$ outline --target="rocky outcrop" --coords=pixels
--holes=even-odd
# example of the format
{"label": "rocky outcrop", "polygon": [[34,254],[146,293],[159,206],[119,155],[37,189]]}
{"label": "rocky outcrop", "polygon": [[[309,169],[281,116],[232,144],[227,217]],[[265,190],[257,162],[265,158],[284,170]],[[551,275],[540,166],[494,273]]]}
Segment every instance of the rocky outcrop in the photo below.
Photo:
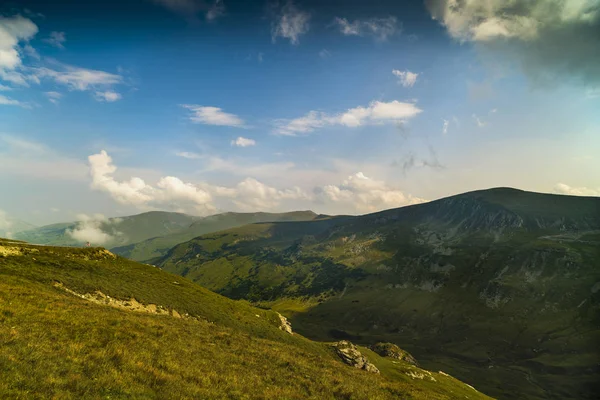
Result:
{"label": "rocky outcrop", "polygon": [[418,362],[416,360],[412,355],[405,351],[401,349],[396,345],[392,343],[385,343],[381,342],[376,344],[369,347],[371,350],[383,357],[387,357],[403,361],[413,365],[418,366]]}
{"label": "rocky outcrop", "polygon": [[371,363],[369,361],[365,356],[361,354],[357,347],[350,342],[344,340],[334,344],[333,346],[335,349],[337,355],[341,358],[343,362],[356,368],[366,370],[364,371],[375,373],[380,373],[377,367]]}
{"label": "rocky outcrop", "polygon": [[154,314],[171,316],[175,318],[184,319],[192,319],[197,320],[197,318],[185,313],[181,313],[173,309],[166,308],[160,305],[150,304],[143,304],[139,302],[134,298],[127,300],[120,300],[109,296],[99,291],[92,293],[79,293],[68,288],[59,282],[55,282],[53,286],[73,295],[91,302],[129,311]]}
{"label": "rocky outcrop", "polygon": [[288,333],[293,335],[292,327],[291,323],[287,320],[287,318],[282,315],[278,313],[277,313],[279,317],[281,324],[280,323],[279,329],[284,331]]}

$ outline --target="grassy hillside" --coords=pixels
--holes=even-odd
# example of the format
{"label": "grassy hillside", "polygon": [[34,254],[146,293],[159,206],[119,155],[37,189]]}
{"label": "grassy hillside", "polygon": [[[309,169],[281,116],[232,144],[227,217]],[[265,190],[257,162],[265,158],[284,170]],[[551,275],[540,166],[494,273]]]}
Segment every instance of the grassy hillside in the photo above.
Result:
{"label": "grassy hillside", "polygon": [[[104,245],[111,247],[142,241],[154,237],[167,235],[188,227],[200,218],[180,213],[152,211],[136,215],[118,218],[111,218],[106,221],[99,223],[99,229],[113,238]],[[77,228],[81,224],[76,222],[49,225],[17,233],[13,238],[36,244],[67,246],[83,245],[85,241],[75,239],[67,233]]]}
{"label": "grassy hillside", "polygon": [[364,344],[383,341],[396,343],[414,354],[426,368],[446,370],[461,379],[474,379],[485,392],[500,398],[559,399],[593,399],[600,390],[600,239],[600,198],[539,194],[504,188],[467,193],[428,203],[357,217],[343,217],[304,222],[257,224],[203,236],[175,247],[158,263],[165,270],[179,274],[231,298],[250,300],[265,307],[272,307],[287,315],[300,333],[319,340],[348,339]]}
{"label": "grassy hillside", "polygon": [[134,260],[141,261],[145,261],[162,256],[170,249],[176,245],[187,241],[204,234],[228,229],[252,223],[265,222],[288,221],[299,221],[316,219],[317,215],[311,211],[296,211],[298,212],[280,213],[224,213],[202,218],[194,222],[188,227],[179,230],[173,233],[152,238],[124,246],[115,247],[111,249],[115,253]]}
{"label": "grassy hillside", "polygon": [[[381,357],[363,348],[359,349],[380,369],[381,374],[374,374],[344,365],[328,344],[313,342],[297,334],[291,335],[279,329],[279,317],[274,312],[255,308],[244,302],[233,301],[208,291],[186,279],[175,276],[150,266],[129,261],[100,248],[74,249],[32,246],[22,242],[0,241],[0,399],[39,398],[83,399],[118,398],[193,399],[204,398],[254,399],[452,399],[456,398],[487,399],[484,395],[451,377],[437,372],[430,373],[404,362]],[[138,312],[108,306],[119,301],[125,307],[142,305],[152,312]],[[102,298],[98,303],[89,298]]]}

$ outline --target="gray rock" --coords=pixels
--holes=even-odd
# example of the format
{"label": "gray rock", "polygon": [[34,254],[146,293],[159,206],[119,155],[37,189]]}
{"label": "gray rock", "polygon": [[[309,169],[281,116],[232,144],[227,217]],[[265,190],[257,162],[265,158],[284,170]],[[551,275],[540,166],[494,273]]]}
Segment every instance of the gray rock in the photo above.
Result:
{"label": "gray rock", "polygon": [[398,346],[392,343],[383,343],[381,342],[374,345],[369,346],[370,349],[381,356],[386,357],[392,358],[406,362],[413,365],[418,366],[416,359],[412,355],[398,347]]}
{"label": "gray rock", "polygon": [[380,373],[376,366],[369,362],[369,361],[365,356],[361,354],[357,347],[350,342],[344,340],[334,344],[333,347],[335,348],[337,355],[341,358],[343,362],[356,368],[364,370],[368,372],[376,373]]}

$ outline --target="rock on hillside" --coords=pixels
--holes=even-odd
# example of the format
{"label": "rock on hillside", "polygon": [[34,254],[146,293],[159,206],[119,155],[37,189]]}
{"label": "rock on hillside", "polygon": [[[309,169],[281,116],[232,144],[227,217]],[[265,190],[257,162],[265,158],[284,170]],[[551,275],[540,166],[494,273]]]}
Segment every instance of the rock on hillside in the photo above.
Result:
{"label": "rock on hillside", "polygon": [[335,349],[337,355],[341,358],[343,362],[356,368],[366,370],[364,371],[375,373],[380,373],[379,369],[374,365],[359,351],[357,347],[350,342],[344,340],[334,344],[333,346]]}

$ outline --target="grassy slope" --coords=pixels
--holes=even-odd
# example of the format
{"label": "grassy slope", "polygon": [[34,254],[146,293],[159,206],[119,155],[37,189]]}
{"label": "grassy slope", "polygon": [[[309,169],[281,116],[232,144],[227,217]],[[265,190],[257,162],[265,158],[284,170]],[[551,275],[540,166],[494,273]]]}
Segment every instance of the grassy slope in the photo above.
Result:
{"label": "grassy slope", "polygon": [[[65,399],[136,398],[183,399],[188,398],[277,399],[421,399],[488,398],[452,378],[435,373],[436,382],[409,378],[406,373],[416,368],[402,362],[394,363],[362,349],[382,371],[382,375],[375,375],[346,366],[339,361],[326,344],[313,342],[298,335],[291,336],[277,328],[278,318],[272,311],[257,309],[245,303],[224,298],[181,278],[152,267],[112,256],[97,248],[75,249],[33,246],[0,241],[0,313],[0,398],[55,398]],[[155,304],[199,317],[193,320],[126,311],[91,303],[54,287],[56,281],[80,293],[99,291],[125,301],[133,297],[144,304]]]}
{"label": "grassy slope", "polygon": [[[428,367],[448,370],[459,378],[472,379],[487,392],[505,398],[593,398],[598,389],[600,354],[597,349],[600,337],[600,290],[594,289],[600,281],[600,243],[597,239],[600,222],[600,199],[538,194],[502,188],[470,193],[426,204],[359,217],[343,217],[320,221],[253,225],[205,236],[173,248],[159,264],[165,269],[187,277],[213,290],[234,298],[245,298],[277,309],[291,317],[295,327],[305,335],[322,340],[347,337],[364,344],[382,340],[396,343],[412,352]],[[593,230],[576,240],[557,240],[557,235]]]}
{"label": "grassy slope", "polygon": [[277,214],[273,213],[225,213],[203,218],[191,224],[190,226],[173,233],[118,247],[112,249],[113,252],[128,258],[139,261],[145,261],[162,256],[171,248],[180,243],[182,243],[199,236],[205,234],[241,226],[252,223],[278,221],[294,221],[311,220],[318,216],[311,211],[299,211],[297,212],[281,213]]}

